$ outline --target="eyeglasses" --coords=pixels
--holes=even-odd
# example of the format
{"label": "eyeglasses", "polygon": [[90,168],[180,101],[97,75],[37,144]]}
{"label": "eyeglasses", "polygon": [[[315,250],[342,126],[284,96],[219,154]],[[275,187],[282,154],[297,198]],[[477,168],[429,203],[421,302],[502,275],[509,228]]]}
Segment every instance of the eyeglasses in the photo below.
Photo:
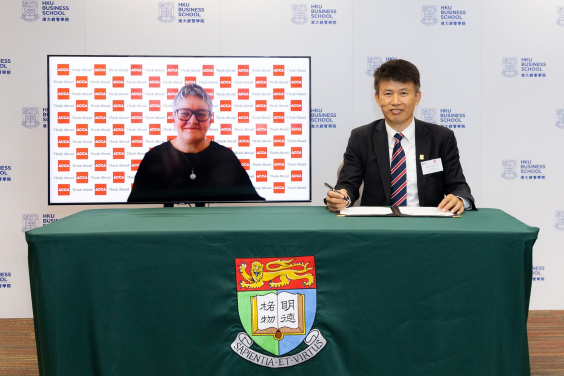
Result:
{"label": "eyeglasses", "polygon": [[180,121],[187,121],[194,115],[199,122],[204,122],[210,119],[211,113],[210,111],[202,109],[193,111],[189,109],[177,109],[176,111],[176,115]]}

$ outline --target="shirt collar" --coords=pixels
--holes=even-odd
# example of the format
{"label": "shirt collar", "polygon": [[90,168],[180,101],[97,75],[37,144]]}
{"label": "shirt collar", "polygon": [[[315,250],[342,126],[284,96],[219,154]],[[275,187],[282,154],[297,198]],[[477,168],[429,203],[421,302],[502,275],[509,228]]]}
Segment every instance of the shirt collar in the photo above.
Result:
{"label": "shirt collar", "polygon": [[[415,118],[413,117],[412,121],[408,127],[401,132],[404,136],[405,140],[410,143],[414,140],[415,130]],[[385,122],[387,135],[388,137],[389,144],[392,148],[395,143],[395,137],[394,137],[397,132],[393,129]]]}

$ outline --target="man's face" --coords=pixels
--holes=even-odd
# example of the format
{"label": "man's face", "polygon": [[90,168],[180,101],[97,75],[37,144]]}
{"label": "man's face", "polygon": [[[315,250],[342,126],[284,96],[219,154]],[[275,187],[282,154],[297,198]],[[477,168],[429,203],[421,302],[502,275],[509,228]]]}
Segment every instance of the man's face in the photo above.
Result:
{"label": "man's face", "polygon": [[378,105],[381,109],[387,123],[396,131],[401,132],[412,122],[415,106],[419,104],[421,97],[421,91],[416,92],[413,83],[403,83],[395,81],[380,81],[379,93],[375,93],[375,98]]}

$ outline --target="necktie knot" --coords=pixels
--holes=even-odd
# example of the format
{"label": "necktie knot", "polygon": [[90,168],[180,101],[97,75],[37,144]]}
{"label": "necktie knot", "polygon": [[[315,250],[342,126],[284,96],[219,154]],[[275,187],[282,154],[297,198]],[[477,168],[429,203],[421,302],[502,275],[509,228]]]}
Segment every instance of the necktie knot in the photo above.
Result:
{"label": "necktie knot", "polygon": [[401,133],[397,133],[394,135],[394,139],[395,138],[397,142],[401,142],[401,141],[404,137],[405,136]]}

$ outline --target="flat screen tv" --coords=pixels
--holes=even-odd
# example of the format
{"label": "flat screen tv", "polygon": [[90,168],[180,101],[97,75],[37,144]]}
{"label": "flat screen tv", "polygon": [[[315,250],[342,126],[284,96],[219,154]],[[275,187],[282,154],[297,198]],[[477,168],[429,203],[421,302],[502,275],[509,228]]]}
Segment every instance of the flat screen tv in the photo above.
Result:
{"label": "flat screen tv", "polygon": [[192,57],[170,56],[75,56],[48,55],[49,136],[48,141],[49,165],[49,204],[87,204],[160,203],[164,204],[240,202],[311,202],[311,128],[310,124],[311,92],[311,57]]}

